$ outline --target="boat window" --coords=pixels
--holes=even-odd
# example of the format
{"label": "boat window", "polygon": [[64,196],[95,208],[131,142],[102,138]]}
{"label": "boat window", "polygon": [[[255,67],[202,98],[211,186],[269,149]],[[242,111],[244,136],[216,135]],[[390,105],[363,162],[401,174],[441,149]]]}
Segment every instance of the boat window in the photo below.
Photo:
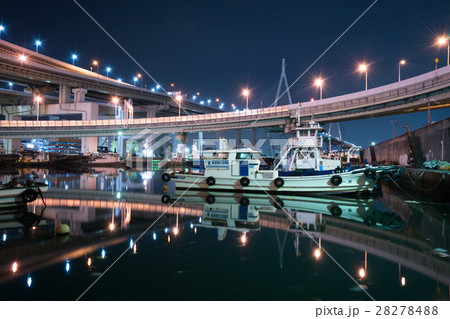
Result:
{"label": "boat window", "polygon": [[237,153],[236,158],[237,159],[252,159],[252,154],[250,153]]}
{"label": "boat window", "polygon": [[227,153],[208,152],[204,152],[203,155],[204,158],[213,158],[228,159],[229,154]]}

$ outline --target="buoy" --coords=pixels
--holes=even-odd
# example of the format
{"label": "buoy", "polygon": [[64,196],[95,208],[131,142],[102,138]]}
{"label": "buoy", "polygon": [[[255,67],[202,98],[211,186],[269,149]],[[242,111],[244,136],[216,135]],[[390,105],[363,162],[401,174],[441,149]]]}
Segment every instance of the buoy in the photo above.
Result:
{"label": "buoy", "polygon": [[55,233],[57,236],[61,236],[68,235],[70,232],[70,227],[66,224],[61,224],[55,228]]}

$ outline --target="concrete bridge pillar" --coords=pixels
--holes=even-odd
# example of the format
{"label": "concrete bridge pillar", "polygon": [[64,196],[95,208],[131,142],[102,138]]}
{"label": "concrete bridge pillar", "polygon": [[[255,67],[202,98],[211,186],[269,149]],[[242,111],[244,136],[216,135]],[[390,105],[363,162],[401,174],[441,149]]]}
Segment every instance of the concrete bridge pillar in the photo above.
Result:
{"label": "concrete bridge pillar", "polygon": [[61,104],[66,103],[70,103],[71,101],[71,90],[70,86],[60,84],[59,87],[59,103]]}
{"label": "concrete bridge pillar", "polygon": [[256,142],[257,138],[257,130],[256,128],[252,128],[252,145],[255,146],[257,141]]}
{"label": "concrete bridge pillar", "polygon": [[13,138],[11,139],[4,139],[4,148],[6,153],[9,154],[16,152],[21,151],[21,139],[19,138]]}
{"label": "concrete bridge pillar", "polygon": [[98,148],[98,137],[83,137],[81,143],[81,151],[83,154],[87,154],[95,152],[97,152]]}
{"label": "concrete bridge pillar", "polygon": [[74,93],[74,103],[81,103],[85,102],[85,96],[87,92],[87,89],[81,88],[76,88],[71,91]]}
{"label": "concrete bridge pillar", "polygon": [[241,129],[237,129],[236,132],[236,148],[240,148],[241,142]]}

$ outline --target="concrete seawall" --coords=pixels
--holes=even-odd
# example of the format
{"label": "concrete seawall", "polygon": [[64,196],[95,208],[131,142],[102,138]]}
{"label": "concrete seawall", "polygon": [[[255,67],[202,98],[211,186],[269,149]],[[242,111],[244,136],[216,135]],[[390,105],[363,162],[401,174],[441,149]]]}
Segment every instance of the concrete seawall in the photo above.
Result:
{"label": "concrete seawall", "polygon": [[411,132],[406,133],[402,135],[370,147],[363,150],[362,155],[363,159],[369,163],[376,162],[380,164],[386,161],[386,163],[398,163],[403,166],[420,166],[424,161],[434,159],[450,162],[450,118],[448,118]]}

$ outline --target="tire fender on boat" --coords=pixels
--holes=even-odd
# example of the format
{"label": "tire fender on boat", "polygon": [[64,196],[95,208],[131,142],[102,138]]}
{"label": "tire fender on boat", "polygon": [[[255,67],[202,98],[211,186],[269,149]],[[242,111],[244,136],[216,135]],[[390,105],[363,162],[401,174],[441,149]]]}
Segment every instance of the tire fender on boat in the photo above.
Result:
{"label": "tire fender on boat", "polygon": [[277,209],[282,209],[284,206],[284,201],[282,199],[278,198],[274,201],[273,206]]}
{"label": "tire fender on boat", "polygon": [[342,168],[339,166],[337,166],[334,171],[334,173],[342,173]]}
{"label": "tire fender on boat", "polygon": [[342,209],[337,205],[333,205],[335,206],[330,207],[330,213],[334,216],[341,216],[342,212]]}
{"label": "tire fender on boat", "polygon": [[250,203],[249,199],[246,197],[241,197],[239,203],[242,206],[248,206]]}
{"label": "tire fender on boat", "polygon": [[364,172],[365,176],[368,178],[375,179],[376,175],[376,170],[369,168],[367,168]]}
{"label": "tire fender on boat", "polygon": [[169,202],[170,200],[170,196],[166,195],[163,195],[161,198],[161,202],[165,204]]}
{"label": "tire fender on boat", "polygon": [[280,188],[284,186],[284,182],[283,178],[277,177],[274,181],[274,185],[278,188]]}
{"label": "tire fender on boat", "polygon": [[206,180],[207,185],[211,186],[215,185],[216,181],[214,177],[213,176],[209,176]]}
{"label": "tire fender on boat", "polygon": [[161,177],[162,181],[166,182],[170,181],[171,177],[170,174],[166,173],[163,173]]}
{"label": "tire fender on boat", "polygon": [[241,187],[242,186],[244,187],[249,186],[250,182],[249,178],[245,177],[242,177],[240,180]]}
{"label": "tire fender on boat", "polygon": [[333,175],[330,180],[333,185],[337,186],[341,184],[342,182],[342,177],[339,175]]}
{"label": "tire fender on boat", "polygon": [[215,200],[215,196],[210,194],[209,193],[206,197],[205,202],[206,200],[206,203],[210,204],[214,204]]}
{"label": "tire fender on boat", "polygon": [[37,198],[38,196],[38,192],[33,189],[26,189],[21,193],[21,197],[23,201],[23,202],[28,203],[34,202]]}

